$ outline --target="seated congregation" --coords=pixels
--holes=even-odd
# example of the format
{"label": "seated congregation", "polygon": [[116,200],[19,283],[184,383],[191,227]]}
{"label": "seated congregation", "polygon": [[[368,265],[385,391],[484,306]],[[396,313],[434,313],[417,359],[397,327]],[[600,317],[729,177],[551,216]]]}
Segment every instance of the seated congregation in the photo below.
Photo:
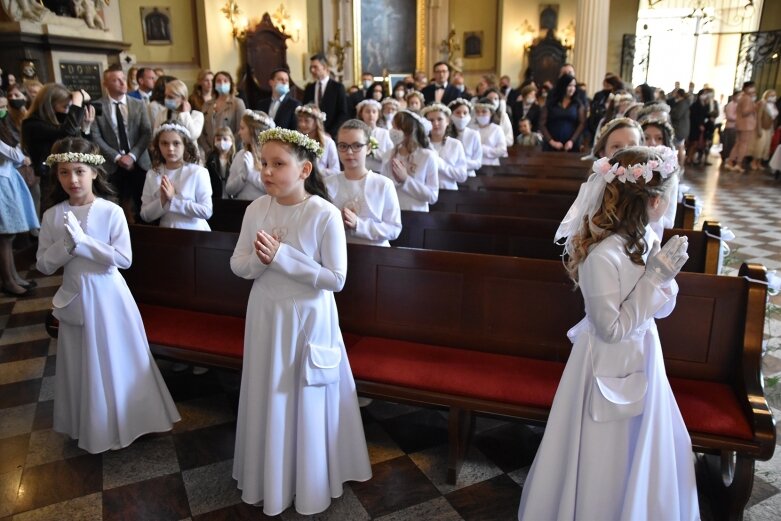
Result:
{"label": "seated congregation", "polygon": [[[760,368],[767,289],[764,266],[744,263],[738,277],[721,276],[722,234],[720,223],[706,220],[697,231],[698,204],[681,183],[683,151],[663,104],[653,99],[633,112],[610,105],[591,134],[570,65],[537,109],[539,120],[531,121],[529,84],[508,94],[489,86],[473,98],[447,84],[450,65],[437,62],[433,71],[445,80],[418,90],[403,82],[388,96],[372,84],[352,107],[343,86],[330,78],[327,59],[317,54],[309,66],[314,78],[300,102],[290,96],[288,70],[271,73],[272,98],[248,109],[227,72],[203,77],[193,98],[183,82],[164,76],[141,87],[148,69],[138,69],[139,96],[163,94],[163,101],[132,98],[121,67],[109,67],[103,77],[107,97],[99,103],[56,84],[44,85],[21,126],[21,142],[1,133],[3,165],[12,175],[18,211],[35,207],[15,168],[27,154],[40,177],[42,220],[29,210],[16,234],[40,226],[37,267],[44,274],[63,270],[63,284],[54,296],[51,332],[58,344],[54,427],[94,453],[126,447],[143,434],[170,430],[180,418],[153,357],[242,372],[232,473],[243,499],[272,517],[292,507],[305,516],[324,512],[348,482],[373,478],[358,399],[382,399],[448,411],[448,483],[456,483],[480,414],[548,426],[520,497],[518,519],[699,519],[696,479],[707,479],[725,519],[741,519],[752,488],[755,461],[772,457],[777,431],[763,392]],[[4,289],[23,295],[25,283],[3,272]]]}

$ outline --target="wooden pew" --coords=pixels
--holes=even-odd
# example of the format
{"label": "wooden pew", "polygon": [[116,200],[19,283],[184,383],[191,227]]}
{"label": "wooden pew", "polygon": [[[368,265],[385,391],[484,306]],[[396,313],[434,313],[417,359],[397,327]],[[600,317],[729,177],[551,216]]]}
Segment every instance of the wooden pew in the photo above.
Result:
{"label": "wooden pew", "polygon": [[586,172],[590,168],[592,161],[580,159],[586,154],[579,153],[544,152],[538,151],[525,147],[513,146],[508,149],[508,157],[500,159],[500,163],[504,165],[547,166],[565,167],[582,167]]}
{"label": "wooden pew", "polygon": [[[341,325],[359,391],[366,396],[449,409],[450,452],[448,481],[454,483],[469,441],[474,413],[489,413],[542,424],[546,420],[556,387],[571,347],[565,332],[582,318],[583,303],[579,293],[574,291],[560,262],[472,254],[349,245],[346,288],[336,295]],[[717,496],[728,500],[729,519],[738,519],[751,491],[755,459],[769,460],[775,447],[775,426],[762,390],[760,367],[766,288],[760,283],[765,273],[760,265],[742,266],[740,278],[681,273],[677,278],[680,288],[676,312],[658,323],[668,376],[697,453],[715,454],[734,469],[734,479],[724,485],[720,478],[710,485],[722,488]],[[154,354],[201,364],[241,368],[244,312],[251,282],[232,276],[228,263],[238,234],[165,229],[131,225],[135,265],[124,274],[141,310]]]}
{"label": "wooden pew", "polygon": [[[465,213],[549,219],[562,219],[576,197],[576,192],[567,194],[537,193],[530,193],[495,191],[441,190],[436,204],[429,206],[432,212],[444,211],[453,213]],[[677,228],[693,229],[695,222],[695,209],[696,201],[694,195],[686,194],[682,203],[678,203],[675,226]]]}
{"label": "wooden pew", "polygon": [[[535,219],[500,216],[459,214],[460,213],[402,211],[402,231],[397,240],[391,242],[392,246],[468,253],[472,253],[554,260],[562,258],[563,248],[552,241],[559,224],[558,220]],[[689,272],[718,274],[720,223],[706,220],[701,231],[678,229],[665,230],[664,240],[675,234],[688,236],[689,244],[689,259],[682,270]]]}
{"label": "wooden pew", "polygon": [[577,167],[568,167],[533,165],[484,165],[477,172],[478,177],[482,175],[489,176],[507,176],[528,177],[548,179],[575,179],[584,182],[588,179],[589,171],[588,166],[584,165],[580,165]]}

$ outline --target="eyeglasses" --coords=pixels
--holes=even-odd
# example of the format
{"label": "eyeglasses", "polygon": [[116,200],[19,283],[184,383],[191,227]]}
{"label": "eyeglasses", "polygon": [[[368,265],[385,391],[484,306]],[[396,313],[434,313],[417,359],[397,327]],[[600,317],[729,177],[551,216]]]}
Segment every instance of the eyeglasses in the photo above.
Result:
{"label": "eyeglasses", "polygon": [[340,142],[337,145],[337,149],[341,152],[345,152],[349,150],[355,153],[359,152],[367,143],[353,143],[351,144]]}

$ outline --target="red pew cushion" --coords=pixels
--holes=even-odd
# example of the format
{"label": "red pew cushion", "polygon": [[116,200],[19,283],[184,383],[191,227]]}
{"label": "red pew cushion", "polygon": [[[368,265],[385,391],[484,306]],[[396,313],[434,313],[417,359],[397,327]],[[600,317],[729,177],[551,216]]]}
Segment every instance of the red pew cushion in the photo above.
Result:
{"label": "red pew cushion", "polygon": [[683,418],[690,433],[711,434],[749,440],[754,440],[753,431],[733,390],[730,385],[721,383],[677,378],[670,378],[670,383]]}
{"label": "red pew cushion", "polygon": [[373,337],[363,337],[349,349],[348,354],[353,374],[356,379],[496,401],[513,404],[550,408],[564,367],[562,363],[422,344],[411,342]]}
{"label": "red pew cushion", "polygon": [[178,309],[145,304],[138,304],[145,327],[149,343],[238,358],[243,358],[244,328],[244,318]]}

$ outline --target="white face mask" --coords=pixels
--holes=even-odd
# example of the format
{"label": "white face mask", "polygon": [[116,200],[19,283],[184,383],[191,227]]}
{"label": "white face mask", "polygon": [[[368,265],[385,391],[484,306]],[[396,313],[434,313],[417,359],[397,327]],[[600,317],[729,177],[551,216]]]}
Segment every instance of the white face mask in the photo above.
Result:
{"label": "white face mask", "polygon": [[391,140],[394,145],[400,145],[404,140],[404,132],[398,129],[392,128],[389,131],[389,136]]}
{"label": "white face mask", "polygon": [[217,146],[220,150],[225,151],[229,151],[232,146],[232,141],[229,139],[221,139],[220,141],[216,143]]}
{"label": "white face mask", "polygon": [[367,89],[372,85],[373,81],[371,80],[364,80],[363,83],[363,88],[366,89]]}
{"label": "white face mask", "polygon": [[383,114],[384,118],[388,125],[390,125],[395,115],[395,113],[391,113],[389,114]]}
{"label": "white face mask", "polygon": [[767,101],[770,103],[775,103],[777,99],[777,97],[775,96],[771,96],[767,98]]}
{"label": "white face mask", "polygon": [[453,116],[451,119],[455,127],[460,131],[464,129],[468,125],[471,120],[471,116],[467,115],[462,117]]}
{"label": "white face mask", "polygon": [[485,126],[489,124],[491,119],[491,115],[482,115],[480,116],[476,116],[476,120],[479,125],[481,126]]}

